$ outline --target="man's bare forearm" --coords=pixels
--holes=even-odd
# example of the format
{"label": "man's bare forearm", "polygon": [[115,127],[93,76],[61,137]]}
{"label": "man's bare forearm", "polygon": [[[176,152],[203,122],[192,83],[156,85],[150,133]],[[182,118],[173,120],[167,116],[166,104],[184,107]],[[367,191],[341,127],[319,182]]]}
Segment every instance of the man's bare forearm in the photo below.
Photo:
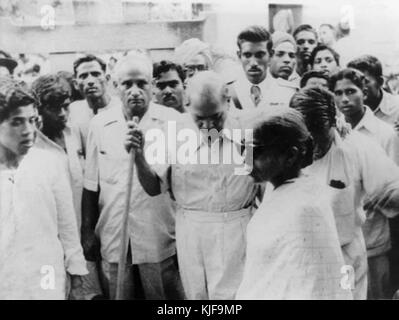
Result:
{"label": "man's bare forearm", "polygon": [[95,227],[97,223],[99,216],[99,208],[98,204],[99,196],[99,192],[94,192],[83,188],[82,203],[82,215],[81,236],[81,240],[84,253],[85,257],[88,261],[96,261],[100,259],[100,246],[99,241],[95,235]]}
{"label": "man's bare forearm", "polygon": [[137,172],[138,177],[141,185],[148,195],[153,196],[159,195],[161,192],[161,182],[159,177],[155,171],[151,167],[146,160],[142,153],[137,153],[135,157],[135,161]]}

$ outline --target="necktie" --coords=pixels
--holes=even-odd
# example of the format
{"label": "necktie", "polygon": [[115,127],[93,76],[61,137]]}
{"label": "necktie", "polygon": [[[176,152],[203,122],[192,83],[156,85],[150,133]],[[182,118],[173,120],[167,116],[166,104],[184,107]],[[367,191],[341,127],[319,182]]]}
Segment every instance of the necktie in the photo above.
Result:
{"label": "necktie", "polygon": [[251,88],[250,93],[251,91],[251,99],[255,105],[256,106],[258,105],[261,100],[261,91],[259,87],[255,85],[254,84]]}

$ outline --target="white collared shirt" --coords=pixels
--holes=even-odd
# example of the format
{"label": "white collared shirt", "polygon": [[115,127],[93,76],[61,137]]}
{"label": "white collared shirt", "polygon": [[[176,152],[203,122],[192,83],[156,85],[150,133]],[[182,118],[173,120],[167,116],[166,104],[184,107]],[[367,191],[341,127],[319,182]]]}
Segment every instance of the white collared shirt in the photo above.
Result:
{"label": "white collared shirt", "polygon": [[[119,259],[120,240],[122,228],[122,218],[124,210],[127,186],[127,181],[130,156],[125,150],[124,145],[127,130],[127,126],[121,104],[119,108],[111,108],[95,116],[90,125],[87,143],[87,150],[84,179],[84,187],[88,190],[95,192],[99,191],[99,203],[100,215],[95,230],[101,241],[101,254],[103,259],[110,263],[116,263]],[[174,223],[174,212],[171,206],[171,200],[166,193],[151,198],[140,185],[136,169],[134,172],[129,221],[129,231],[133,261],[134,264],[149,263],[158,263],[175,254]],[[179,119],[180,114],[176,111],[151,102],[148,110],[138,125],[145,132],[156,127],[164,132],[167,121]],[[166,163],[164,166],[158,165],[157,172],[163,172],[167,167]],[[147,148],[149,143],[144,144]]]}
{"label": "white collared shirt", "polygon": [[[82,248],[80,244],[72,198],[72,194],[65,168],[57,155],[48,151],[33,147],[23,159],[16,170],[8,170],[1,172],[1,200],[2,208],[0,209],[1,221],[0,229],[7,228],[7,239],[3,238],[3,230],[0,230],[2,237],[0,247],[0,299],[65,299],[65,271],[74,275],[86,275],[87,271]],[[46,289],[46,285],[42,286],[44,282],[54,281],[54,289]],[[43,280],[46,274],[51,277],[48,281]]]}
{"label": "white collared shirt", "polygon": [[[88,134],[89,126],[91,120],[95,115],[93,111],[90,107],[86,99],[72,102],[69,106],[69,117],[68,121],[69,121],[71,125],[77,127],[80,133],[81,138],[81,142],[85,151],[86,147],[86,143]],[[120,100],[116,97],[110,96],[110,101],[108,105],[103,108],[98,109],[97,112],[99,114],[111,108],[120,106]]]}
{"label": "white collared shirt", "polygon": [[365,113],[363,117],[354,129],[375,140],[386,152],[389,157],[397,164],[399,164],[399,137],[391,126],[385,122],[381,120],[373,113],[369,107],[365,106]]}
{"label": "white collared shirt", "polygon": [[[209,159],[216,159],[214,162],[208,161],[209,164],[193,163],[182,164],[177,157],[175,163],[170,164],[170,171],[166,172],[161,178],[163,185],[163,190],[171,190],[178,205],[184,209],[189,210],[209,212],[225,212],[234,211],[249,207],[253,204],[258,188],[254,182],[253,178],[248,175],[241,175],[235,174],[235,169],[243,166],[243,158],[240,153],[241,141],[235,141],[234,138],[223,134],[223,139],[214,141],[211,146],[208,145],[192,118],[192,114],[188,113],[182,116],[182,125],[193,130],[198,138],[199,142],[193,152],[195,160],[200,159],[202,154],[209,154]],[[242,129],[240,123],[230,115],[226,119],[224,129]],[[231,164],[223,163],[222,158],[223,154],[232,154],[232,159]]]}
{"label": "white collared shirt", "polygon": [[[257,108],[260,108],[270,106],[283,106],[288,107],[291,98],[297,90],[296,84],[281,78],[276,79],[267,71],[267,75],[263,81],[256,86],[260,87],[262,99]],[[246,110],[256,108],[252,100],[250,92],[253,85],[249,81],[243,72],[232,85],[241,104],[243,110]]]}
{"label": "white collared shirt", "polygon": [[81,205],[83,186],[83,171],[84,167],[83,146],[82,146],[79,132],[76,127],[70,127],[69,125],[64,129],[63,134],[65,141],[66,151],[57,144],[45,136],[42,132],[38,131],[38,134],[36,142],[36,147],[56,152],[58,154],[63,158],[67,160],[66,166],[67,165],[73,196],[73,200],[77,221],[78,229],[80,235],[81,219]]}
{"label": "white collared shirt", "polygon": [[[356,233],[355,230],[361,228],[365,221],[366,217],[363,207],[364,201],[378,201],[387,196],[386,200],[377,207],[380,212],[389,217],[395,216],[399,208],[395,207],[397,202],[399,182],[399,169],[393,161],[387,156],[382,148],[372,139],[353,130],[344,140],[336,132],[334,141],[330,149],[324,157],[316,161],[310,166],[303,170],[317,176],[325,183],[330,184],[330,180],[341,181],[349,192],[353,193],[353,203],[349,204],[353,207],[354,212],[350,215],[341,210],[345,210],[344,206],[340,204],[341,208],[335,209],[334,214],[341,219],[337,219],[337,227],[340,238],[341,246],[351,242]],[[336,189],[344,193],[345,189]]]}
{"label": "white collared shirt", "polygon": [[382,120],[392,125],[393,125],[395,121],[399,119],[399,96],[393,95],[389,93],[384,90],[382,90],[382,99],[378,107],[374,112],[377,117]]}
{"label": "white collared shirt", "polygon": [[[392,127],[387,123],[377,118],[377,116],[373,113],[369,107],[365,106],[365,113],[362,119],[354,129],[364,134],[377,142],[386,152],[389,157],[397,164],[399,164],[399,138]],[[388,220],[382,213],[369,211],[366,214],[366,220],[363,229],[367,248],[369,252],[369,256],[373,256],[382,253],[387,252],[390,248],[390,232]]]}

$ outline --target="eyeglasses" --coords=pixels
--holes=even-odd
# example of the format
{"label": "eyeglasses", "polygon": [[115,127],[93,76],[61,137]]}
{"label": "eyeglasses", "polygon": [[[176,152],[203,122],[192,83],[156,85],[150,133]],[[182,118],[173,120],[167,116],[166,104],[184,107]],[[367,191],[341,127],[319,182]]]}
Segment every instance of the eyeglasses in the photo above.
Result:
{"label": "eyeglasses", "polygon": [[195,74],[195,72],[203,71],[208,70],[208,67],[206,65],[202,64],[195,64],[191,65],[186,65],[184,69],[184,72],[187,74],[185,75],[190,77]]}

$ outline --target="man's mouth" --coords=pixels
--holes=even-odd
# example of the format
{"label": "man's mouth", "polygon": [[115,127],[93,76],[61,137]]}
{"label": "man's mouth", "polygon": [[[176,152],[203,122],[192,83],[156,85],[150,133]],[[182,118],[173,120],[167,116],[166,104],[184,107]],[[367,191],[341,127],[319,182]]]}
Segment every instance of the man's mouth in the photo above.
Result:
{"label": "man's mouth", "polygon": [[141,99],[128,99],[128,103],[131,104],[135,105],[143,103],[143,100]]}
{"label": "man's mouth", "polygon": [[163,100],[164,102],[168,102],[171,103],[176,101],[176,98],[173,96],[166,96],[168,97],[164,97]]}
{"label": "man's mouth", "polygon": [[340,108],[339,108],[342,113],[347,113],[351,111],[352,110],[352,106],[350,105],[346,105],[344,106],[340,106]]}
{"label": "man's mouth", "polygon": [[23,140],[20,144],[21,146],[25,148],[29,148],[33,146],[34,144],[34,139],[26,139],[28,140]]}
{"label": "man's mouth", "polygon": [[248,73],[251,74],[258,74],[262,72],[261,70],[257,69],[252,69],[248,70]]}
{"label": "man's mouth", "polygon": [[86,93],[91,94],[92,94],[98,91],[98,89],[96,88],[90,88],[86,90]]}
{"label": "man's mouth", "polygon": [[285,66],[283,67],[282,68],[281,66],[280,71],[289,73],[292,72],[292,68],[291,67],[287,67]]}

